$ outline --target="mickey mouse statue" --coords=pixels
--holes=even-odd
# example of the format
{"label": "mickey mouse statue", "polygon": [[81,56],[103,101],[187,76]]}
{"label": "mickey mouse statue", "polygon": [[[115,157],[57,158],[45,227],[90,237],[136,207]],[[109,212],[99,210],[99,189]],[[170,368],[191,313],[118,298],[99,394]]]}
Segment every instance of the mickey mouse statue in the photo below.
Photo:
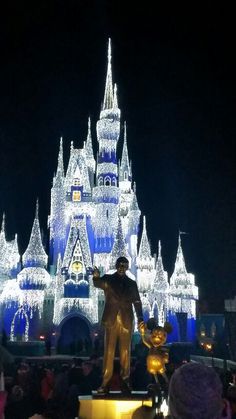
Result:
{"label": "mickey mouse statue", "polygon": [[[165,373],[166,371],[165,364],[167,364],[169,360],[168,352],[162,347],[165,343],[167,338],[167,334],[171,333],[172,327],[170,323],[166,322],[163,327],[158,325],[154,318],[150,318],[145,326],[144,322],[140,323],[139,329],[143,343],[149,348],[149,352],[147,358],[147,368],[148,372],[154,376],[156,382],[158,382],[157,374],[161,374],[167,382],[168,381],[167,377]],[[147,329],[151,331],[147,334]]]}
{"label": "mickey mouse statue", "polygon": [[[159,408],[163,400],[163,393],[166,394],[167,390],[168,379],[166,375],[166,371],[165,364],[167,364],[169,360],[169,356],[167,350],[163,346],[165,343],[167,338],[167,334],[171,333],[172,329],[172,324],[165,322],[164,326],[159,326],[154,318],[150,318],[145,325],[144,321],[139,325],[139,329],[142,339],[143,343],[149,348],[149,350],[146,362],[147,362],[147,369],[149,373],[153,375],[155,380],[156,384],[149,386],[149,390],[153,393],[153,400],[155,400],[155,406]],[[158,374],[164,378],[166,384],[163,392],[162,386],[158,379]],[[146,332],[148,328],[150,332]],[[162,417],[161,415],[155,417]]]}

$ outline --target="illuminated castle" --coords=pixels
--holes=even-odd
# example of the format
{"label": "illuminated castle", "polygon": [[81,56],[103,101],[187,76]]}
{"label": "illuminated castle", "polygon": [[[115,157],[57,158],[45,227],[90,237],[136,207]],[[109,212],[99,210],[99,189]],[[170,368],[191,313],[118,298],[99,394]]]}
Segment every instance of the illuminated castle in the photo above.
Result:
{"label": "illuminated castle", "polygon": [[[51,191],[51,209],[48,223],[50,231],[49,259],[42,244],[38,215],[38,203],[28,246],[21,259],[18,251],[17,236],[13,242],[6,242],[4,218],[0,234],[0,298],[3,326],[12,341],[18,339],[25,340],[38,339],[39,335],[54,332],[59,336],[63,325],[73,317],[82,319],[91,331],[99,320],[104,304],[103,293],[92,285],[92,266],[97,266],[103,273],[112,271],[117,257],[126,256],[131,264],[128,275],[136,281],[142,298],[145,319],[154,316],[161,325],[167,318],[178,327],[178,313],[186,313],[188,326],[186,339],[191,340],[193,331],[192,327],[196,313],[196,303],[198,292],[193,275],[186,271],[180,235],[174,271],[169,280],[162,262],[160,242],[157,256],[152,256],[146,229],[145,217],[143,217],[141,240],[138,249],[138,238],[141,212],[138,205],[128,152],[126,126],[124,128],[123,148],[120,162],[117,157],[117,145],[120,135],[121,126],[116,87],[112,81],[111,56],[111,45],[109,40],[107,71],[104,99],[97,126],[98,154],[95,162],[89,120],[87,137],[82,149],[76,149],[71,142],[69,163],[65,173],[63,161],[63,142],[61,138],[58,159],[58,164]],[[178,340],[177,334],[171,338]]]}

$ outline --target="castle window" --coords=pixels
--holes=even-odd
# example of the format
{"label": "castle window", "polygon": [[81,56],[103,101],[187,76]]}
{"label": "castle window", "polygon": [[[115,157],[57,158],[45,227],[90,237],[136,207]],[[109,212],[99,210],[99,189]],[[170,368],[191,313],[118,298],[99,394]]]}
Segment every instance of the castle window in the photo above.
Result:
{"label": "castle window", "polygon": [[79,191],[73,191],[73,201],[78,201],[76,202],[81,201],[81,192]]}
{"label": "castle window", "polygon": [[106,176],[105,179],[105,186],[111,186],[111,178],[108,176]]}
{"label": "castle window", "polygon": [[75,178],[74,181],[74,186],[80,186],[81,184],[81,182],[79,178]]}
{"label": "castle window", "polygon": [[112,186],[116,186],[117,184],[116,179],[114,176],[112,179]]}
{"label": "castle window", "polygon": [[101,186],[103,185],[103,179],[101,175],[98,180],[98,185]]}
{"label": "castle window", "polygon": [[126,170],[124,173],[124,180],[128,180],[128,174]]}

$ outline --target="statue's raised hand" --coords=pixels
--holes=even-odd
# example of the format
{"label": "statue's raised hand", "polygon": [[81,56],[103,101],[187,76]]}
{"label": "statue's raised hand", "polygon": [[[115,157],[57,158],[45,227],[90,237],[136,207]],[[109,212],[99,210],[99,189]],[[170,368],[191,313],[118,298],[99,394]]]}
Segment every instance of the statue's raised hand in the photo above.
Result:
{"label": "statue's raised hand", "polygon": [[100,277],[100,273],[99,269],[95,266],[94,265],[93,276],[94,279],[99,279]]}

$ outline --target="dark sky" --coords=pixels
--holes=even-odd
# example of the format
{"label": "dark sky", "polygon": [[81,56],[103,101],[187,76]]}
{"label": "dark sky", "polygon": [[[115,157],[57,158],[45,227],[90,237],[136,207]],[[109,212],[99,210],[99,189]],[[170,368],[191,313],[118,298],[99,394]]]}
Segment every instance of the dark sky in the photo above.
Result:
{"label": "dark sky", "polygon": [[114,80],[118,85],[119,104],[122,112],[122,121],[126,120],[129,152],[132,160],[134,179],[137,183],[137,195],[141,211],[147,216],[147,228],[153,252],[156,252],[158,240],[162,240],[164,266],[171,274],[173,269],[179,229],[188,233],[182,239],[187,268],[195,274],[202,301],[207,300],[211,311],[220,311],[223,307],[223,298],[236,294],[236,163],[235,128],[236,98],[235,31],[232,11],[225,7],[217,8],[214,2],[194,3],[188,8],[166,2],[153,1],[137,3],[130,1],[48,1],[26,3],[13,0],[7,9],[1,10],[0,23],[0,146],[1,157],[0,170],[0,215],[5,210],[8,239],[18,232],[20,251],[24,251],[28,241],[34,216],[36,197],[39,197],[41,223],[46,237],[52,179],[56,167],[59,139],[63,134],[65,150],[65,162],[67,162],[71,139],[78,148],[85,141],[88,115],[92,118],[93,141],[96,149],[95,128],[104,91],[107,45],[108,36],[112,37],[113,67]]}

